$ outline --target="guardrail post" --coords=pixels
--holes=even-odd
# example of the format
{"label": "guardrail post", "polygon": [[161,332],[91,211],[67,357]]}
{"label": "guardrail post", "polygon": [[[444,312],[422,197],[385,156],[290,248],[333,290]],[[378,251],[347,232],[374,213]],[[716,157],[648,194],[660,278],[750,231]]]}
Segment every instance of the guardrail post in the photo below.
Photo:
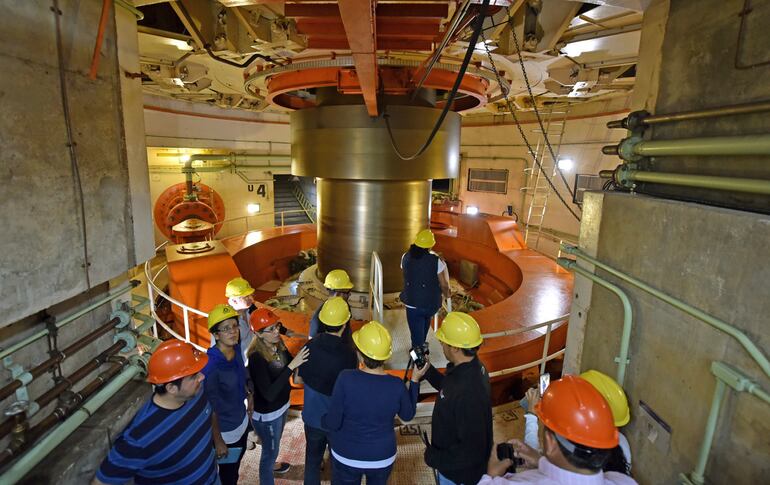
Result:
{"label": "guardrail post", "polygon": [[550,340],[552,325],[550,322],[547,327],[546,335],[544,341],[544,345],[542,357],[542,362],[540,368],[540,374],[544,374],[548,355],[548,349]]}

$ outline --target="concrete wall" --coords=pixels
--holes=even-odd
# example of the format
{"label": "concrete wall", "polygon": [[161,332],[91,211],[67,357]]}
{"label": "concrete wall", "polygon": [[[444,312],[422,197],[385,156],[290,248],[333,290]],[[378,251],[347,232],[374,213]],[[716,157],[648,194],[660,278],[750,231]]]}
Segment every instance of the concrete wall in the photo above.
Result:
{"label": "concrete wall", "polygon": [[[123,273],[149,255],[135,244],[136,235],[142,232],[136,211],[147,206],[140,199],[148,195],[130,191],[135,177],[147,177],[129,169],[123,133],[122,102],[114,20],[108,23],[102,48],[97,80],[87,79],[102,2],[60,1],[61,40],[63,48],[63,66],[58,63],[56,31],[50,1],[24,2],[6,2],[0,25],[0,42],[3,46],[0,68],[5,74],[0,81],[0,144],[3,148],[0,164],[0,179],[3,185],[0,210],[4,215],[4,230],[0,232],[0,247],[5,248],[0,257],[0,325],[5,325],[73,296]],[[69,118],[75,162],[71,156],[59,76],[61,68],[64,72]]]}
{"label": "concrete wall", "polygon": [[[588,193],[586,211],[593,215],[582,223],[580,246],[603,262],[741,329],[762,349],[770,348],[767,317],[770,312],[770,299],[765,288],[768,268],[765,244],[770,238],[770,217],[762,215],[629,194]],[[600,271],[595,272],[626,289],[633,303],[634,321],[625,389],[631,406],[632,422],[624,428],[633,452],[634,474],[641,484],[672,483],[680,472],[690,472],[695,464],[716,383],[710,371],[711,361],[722,361],[740,370],[768,391],[770,381],[736,340]],[[770,441],[770,406],[747,394],[727,394],[706,475],[709,483],[760,483],[770,471]],[[597,287],[586,291],[586,280],[576,276],[574,318],[579,311],[587,318],[580,361],[570,363],[569,371],[596,369],[615,376],[622,324],[622,308],[616,295]],[[670,447],[659,448],[664,438],[651,439],[638,406],[640,400],[648,404],[672,429]],[[568,345],[573,345],[575,337],[571,319]]]}

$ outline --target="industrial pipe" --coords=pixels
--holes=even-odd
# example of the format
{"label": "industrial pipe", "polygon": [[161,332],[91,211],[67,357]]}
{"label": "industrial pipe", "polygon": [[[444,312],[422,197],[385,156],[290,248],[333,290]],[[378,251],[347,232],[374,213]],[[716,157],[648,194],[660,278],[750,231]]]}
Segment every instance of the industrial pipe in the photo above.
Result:
{"label": "industrial pipe", "polygon": [[[30,403],[27,413],[27,420],[38,411],[43,408],[55,399],[66,390],[100,367],[110,357],[116,354],[125,346],[126,342],[120,339],[118,342],[104,351],[96,357],[88,362],[73,373],[60,381],[53,387],[41,395]],[[10,417],[0,424],[0,438],[4,437],[12,430],[16,423],[16,419]]]}
{"label": "industrial pipe", "polygon": [[638,111],[630,114],[628,117],[621,120],[614,120],[607,123],[607,128],[623,128],[631,130],[648,125],[710,118],[763,112],[770,111],[770,101],[727,106],[709,109],[668,114],[652,115],[643,111]]}
{"label": "industrial pipe", "polygon": [[119,6],[132,13],[136,18],[138,22],[144,19],[144,14],[138,9],[133,5],[132,5],[125,0],[115,0],[115,5]]}
{"label": "industrial pipe", "polygon": [[[231,166],[236,166],[237,163],[252,160],[267,161],[266,167],[285,167],[291,165],[291,157],[287,155],[253,154],[240,154],[230,153],[228,154],[197,154],[190,156],[189,160],[185,162],[182,171],[185,175],[187,194],[192,200],[194,196],[193,191],[193,175],[197,171],[192,165],[194,161],[228,161]],[[272,161],[289,162],[287,163],[272,165]]]}
{"label": "industrial pipe", "polygon": [[22,479],[25,475],[62,442],[79,426],[95,412],[110,398],[127,383],[136,376],[143,372],[143,368],[138,363],[133,363],[124,370],[63,423],[39,442],[28,452],[12,465],[0,478],[0,483],[15,483]]}
{"label": "industrial pipe", "polygon": [[643,182],[721,190],[770,195],[770,180],[726,177],[660,172],[652,172],[632,170],[625,166],[621,166],[614,172],[614,179],[617,184],[631,189],[636,182]]}
{"label": "industrial pipe", "polygon": [[[137,280],[131,280],[123,287],[109,293],[95,302],[58,321],[55,320],[55,327],[59,329],[108,302],[113,300],[131,290],[141,283]],[[44,337],[50,333],[48,329],[40,331],[1,351],[0,352],[0,360],[37,340]]]}
{"label": "industrial pipe", "polygon": [[61,351],[55,351],[51,357],[28,372],[29,376],[24,374],[5,386],[0,391],[0,402],[18,389],[32,381],[46,372],[73,354],[77,352],[114,328],[117,324],[121,323],[120,317],[115,317],[82,338],[76,341]]}
{"label": "industrial pipe", "polygon": [[626,367],[629,362],[628,357],[629,346],[633,321],[633,310],[629,299],[626,293],[619,287],[597,276],[591,272],[577,265],[576,261],[565,258],[558,258],[556,263],[561,266],[583,276],[597,284],[615,293],[619,298],[623,306],[623,328],[621,338],[620,352],[618,356],[615,360],[618,365],[616,380],[622,388],[624,384]]}
{"label": "industrial pipe", "polygon": [[770,135],[725,136],[666,140],[643,140],[640,136],[636,135],[623,139],[617,146],[611,145],[603,147],[602,152],[608,155],[616,154],[628,161],[638,161],[644,157],[659,156],[680,156],[689,155],[714,156],[731,155],[735,156],[750,155],[770,155]]}
{"label": "industrial pipe", "polygon": [[96,41],[92,57],[88,78],[93,81],[97,79],[97,73],[100,61],[101,47],[103,43],[104,35],[112,6],[112,0],[103,0],[102,8],[96,39]]}
{"label": "industrial pipe", "polygon": [[770,376],[770,362],[756,345],[745,333],[731,325],[708,314],[684,302],[662,292],[631,276],[607,265],[585,253],[576,246],[562,244],[561,249],[566,252],[586,261],[629,283],[659,299],[719,330],[737,340],[760,367],[766,375]]}

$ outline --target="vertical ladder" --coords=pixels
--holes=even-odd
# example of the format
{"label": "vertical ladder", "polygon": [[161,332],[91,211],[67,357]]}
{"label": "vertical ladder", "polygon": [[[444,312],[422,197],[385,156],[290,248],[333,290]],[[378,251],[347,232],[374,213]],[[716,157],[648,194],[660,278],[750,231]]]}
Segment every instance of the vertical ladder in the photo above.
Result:
{"label": "vertical ladder", "polygon": [[[546,112],[542,112],[544,131],[538,128],[532,131],[539,134],[535,152],[535,157],[539,164],[535,163],[531,169],[534,173],[530,175],[529,185],[524,190],[530,197],[529,207],[527,211],[526,221],[525,242],[530,248],[537,249],[538,247],[543,226],[548,201],[551,189],[546,179],[546,174],[555,186],[558,183],[556,179],[558,158],[561,144],[565,129],[567,113],[567,107],[557,107],[552,105]],[[552,156],[546,143],[546,135],[554,152]]]}

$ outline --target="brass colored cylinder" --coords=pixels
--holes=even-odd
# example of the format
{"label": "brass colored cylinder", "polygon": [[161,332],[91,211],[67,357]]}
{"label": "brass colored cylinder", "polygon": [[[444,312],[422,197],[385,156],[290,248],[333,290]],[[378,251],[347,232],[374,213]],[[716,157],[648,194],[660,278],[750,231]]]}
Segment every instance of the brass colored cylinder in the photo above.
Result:
{"label": "brass colored cylinder", "polygon": [[401,181],[362,181],[330,179],[317,179],[318,207],[318,269],[323,276],[334,268],[345,268],[354,283],[354,291],[368,291],[372,250],[377,252],[383,265],[383,289],[385,293],[400,291],[402,284],[400,257],[408,248],[417,232],[428,227],[431,196],[431,180]]}

